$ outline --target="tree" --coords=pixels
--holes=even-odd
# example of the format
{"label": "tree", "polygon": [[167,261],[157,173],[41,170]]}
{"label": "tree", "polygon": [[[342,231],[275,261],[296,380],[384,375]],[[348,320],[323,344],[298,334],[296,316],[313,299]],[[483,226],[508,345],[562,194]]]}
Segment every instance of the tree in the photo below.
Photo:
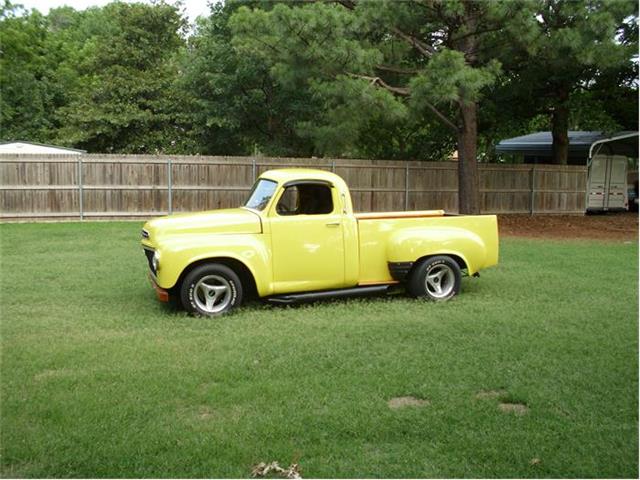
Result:
{"label": "tree", "polygon": [[189,94],[192,132],[201,153],[216,154],[249,154],[257,151],[274,155],[313,155],[313,144],[297,135],[294,127],[297,122],[307,118],[314,107],[307,92],[298,90],[288,91],[277,85],[269,72],[270,65],[261,59],[250,54],[239,54],[230,47],[232,35],[227,23],[237,4],[213,4],[210,17],[199,20],[194,33],[189,39],[189,53],[183,60],[184,80],[181,86]]}
{"label": "tree", "polygon": [[66,7],[51,10],[47,16],[20,8],[5,0],[0,10],[0,136],[4,139],[34,140],[84,148],[92,152],[247,154],[258,151],[271,155],[440,160],[459,146],[460,212],[479,211],[477,158],[490,159],[495,140],[546,127],[547,118],[553,121],[557,161],[565,161],[568,128],[615,130],[637,128],[637,62],[630,61],[638,47],[637,6],[625,1],[498,0],[494,1],[449,0],[375,1],[371,0],[229,1],[212,5],[211,16],[202,19],[189,38],[178,8],[161,0],[151,5],[117,3],[81,11]]}
{"label": "tree", "polygon": [[[378,88],[371,88],[363,91],[360,80],[342,84],[345,88],[329,88],[324,84],[282,80],[281,76],[272,74],[273,60],[247,49],[238,50],[229,48],[233,35],[228,23],[230,17],[241,6],[247,6],[247,2],[227,2],[212,6],[211,16],[200,20],[194,33],[189,40],[189,53],[184,62],[185,80],[184,88],[191,96],[190,108],[193,114],[193,133],[202,153],[247,154],[257,151],[273,155],[300,156],[328,156],[379,158],[422,158],[425,150],[431,150],[432,157],[440,159],[453,149],[450,141],[439,142],[439,137],[445,137],[441,128],[417,115],[407,115],[406,108],[399,108],[394,115],[380,105]],[[255,6],[268,8],[269,4],[256,2]]]}
{"label": "tree", "polygon": [[183,108],[183,92],[177,88],[177,80],[180,76],[178,57],[184,52],[185,41],[181,34],[186,24],[175,7],[161,2],[153,5],[139,4],[112,3],[101,9],[93,8],[84,12],[84,20],[79,27],[83,42],[75,54],[69,54],[66,65],[78,77],[75,86],[68,94],[70,102],[58,110],[57,116],[61,126],[57,133],[60,143],[67,142],[90,151],[139,153],[178,152],[186,149],[188,125]]}
{"label": "tree", "polygon": [[161,2],[152,5],[113,3],[103,8],[92,8],[79,12],[67,7],[53,9],[46,17],[35,11],[28,12],[5,1],[0,17],[0,40],[2,45],[0,86],[2,90],[1,107],[2,122],[0,133],[3,138],[49,142],[83,148],[91,152],[121,152],[134,153],[179,152],[190,150],[188,131],[190,118],[185,109],[186,92],[178,87],[180,77],[179,58],[184,53],[185,43],[183,36],[185,23],[175,7]]}
{"label": "tree", "polygon": [[[517,62],[508,66],[514,73],[510,87],[527,103],[534,103],[537,112],[549,115],[553,142],[553,163],[566,165],[569,145],[568,132],[574,110],[574,123],[579,120],[580,112],[589,114],[576,123],[586,126],[598,126],[613,128],[619,124],[605,113],[616,101],[622,91],[626,91],[625,97],[635,96],[632,84],[637,76],[637,61],[633,63],[632,58],[637,52],[637,4],[633,2],[602,0],[588,0],[577,2],[558,0],[537,0],[534,4],[537,20],[534,24],[536,34],[525,43],[516,44],[517,53],[510,49],[504,49]],[[611,99],[607,93],[616,92]],[[633,123],[637,126],[637,115]],[[629,105],[637,104],[634,99]]]}
{"label": "tree", "polygon": [[28,11],[5,0],[4,4],[0,9],[0,93],[0,139],[27,140],[45,142],[50,139],[52,124],[50,115],[51,103],[49,71],[43,55],[47,30],[45,18],[36,11]]}
{"label": "tree", "polygon": [[[515,30],[527,23],[526,11],[518,1],[474,2],[466,0],[394,2],[388,1],[379,2],[343,0],[333,3],[324,2],[301,5],[276,5],[268,10],[240,8],[232,18],[235,45],[240,51],[263,57],[272,64],[271,72],[279,82],[289,87],[308,88],[317,95],[327,98],[343,97],[343,103],[354,117],[357,110],[348,106],[366,104],[372,111],[368,118],[391,116],[398,118],[429,113],[447,127],[457,140],[459,156],[459,211],[463,213],[478,213],[480,206],[478,189],[477,152],[477,105],[484,89],[494,83],[500,71],[499,63],[481,54],[484,36],[499,31]],[[335,105],[328,118],[334,117],[339,108]],[[345,135],[357,129],[352,128],[345,131]]]}

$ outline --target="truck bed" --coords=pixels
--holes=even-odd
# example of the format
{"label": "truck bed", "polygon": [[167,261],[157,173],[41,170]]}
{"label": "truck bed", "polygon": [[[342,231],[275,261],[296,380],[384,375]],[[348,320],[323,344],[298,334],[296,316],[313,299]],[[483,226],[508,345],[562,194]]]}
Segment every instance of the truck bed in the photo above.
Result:
{"label": "truck bed", "polygon": [[[394,283],[388,268],[390,242],[394,234],[409,229],[425,229],[425,244],[433,240],[434,254],[456,253],[459,249],[455,242],[449,241],[456,236],[451,234],[452,231],[464,231],[483,246],[479,249],[487,254],[475,254],[468,262],[473,265],[470,274],[482,268],[496,264],[498,260],[498,237],[497,220],[495,215],[445,215],[444,210],[428,210],[426,211],[365,213],[356,214],[359,241],[360,285],[366,285],[382,283]],[[395,258],[390,261],[414,261],[416,257],[404,259]],[[467,248],[463,253],[469,255]]]}

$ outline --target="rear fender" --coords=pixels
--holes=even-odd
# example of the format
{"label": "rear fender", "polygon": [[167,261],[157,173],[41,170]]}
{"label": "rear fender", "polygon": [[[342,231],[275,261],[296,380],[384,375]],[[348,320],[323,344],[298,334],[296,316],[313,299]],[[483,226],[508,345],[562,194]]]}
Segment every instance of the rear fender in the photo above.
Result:
{"label": "rear fender", "polygon": [[388,262],[415,262],[422,257],[437,255],[455,255],[464,261],[470,275],[475,273],[484,266],[487,256],[485,242],[476,234],[463,228],[435,226],[431,227],[419,227],[402,229],[390,236],[387,251]]}

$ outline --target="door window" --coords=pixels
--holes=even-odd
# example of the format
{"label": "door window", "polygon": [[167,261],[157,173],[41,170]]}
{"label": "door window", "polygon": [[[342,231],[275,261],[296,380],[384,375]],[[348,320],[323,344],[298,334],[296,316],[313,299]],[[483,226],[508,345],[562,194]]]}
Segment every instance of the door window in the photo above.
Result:
{"label": "door window", "polygon": [[309,215],[328,214],[334,211],[331,188],[327,185],[309,184],[299,184],[287,187],[280,198],[276,207],[276,211],[278,215]]}

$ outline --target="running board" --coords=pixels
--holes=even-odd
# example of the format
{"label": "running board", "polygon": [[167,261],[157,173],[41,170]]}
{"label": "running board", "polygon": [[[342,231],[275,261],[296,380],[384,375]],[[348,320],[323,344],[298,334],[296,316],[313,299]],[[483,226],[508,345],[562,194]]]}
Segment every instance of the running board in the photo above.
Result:
{"label": "running board", "polygon": [[308,302],[330,298],[360,296],[373,295],[386,293],[392,285],[376,285],[372,286],[366,286],[350,288],[331,290],[312,292],[295,293],[272,296],[267,299],[269,302],[281,304],[290,304],[302,302]]}

